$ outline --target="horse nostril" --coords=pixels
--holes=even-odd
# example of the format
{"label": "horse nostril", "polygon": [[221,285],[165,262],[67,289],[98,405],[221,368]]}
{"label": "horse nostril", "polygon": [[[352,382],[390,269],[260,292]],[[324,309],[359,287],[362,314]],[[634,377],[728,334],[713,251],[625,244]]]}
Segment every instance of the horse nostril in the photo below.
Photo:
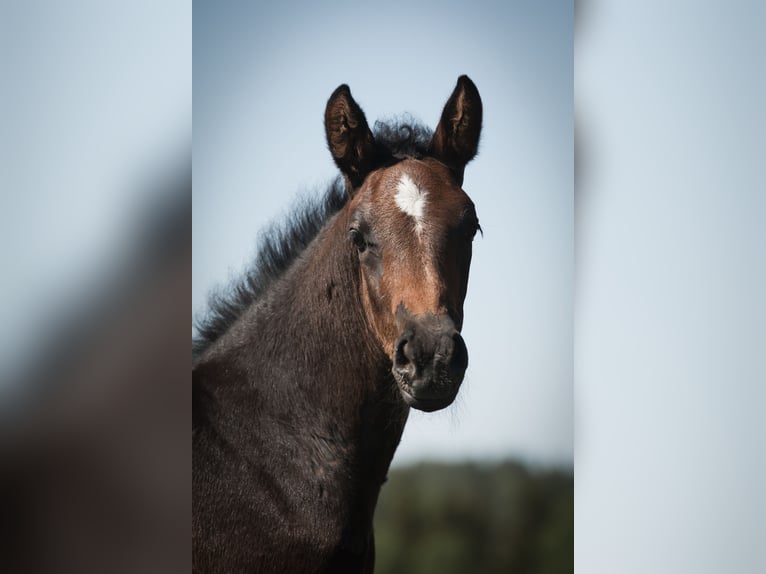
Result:
{"label": "horse nostril", "polygon": [[396,346],[395,357],[395,363],[397,366],[401,365],[405,365],[410,362],[406,355],[405,350],[408,341],[405,337],[401,337],[397,342]]}
{"label": "horse nostril", "polygon": [[468,355],[467,348],[463,339],[459,333],[455,333],[452,338],[453,342],[453,347],[450,365],[452,371],[462,373],[467,369],[468,363]]}
{"label": "horse nostril", "polygon": [[413,377],[416,369],[411,356],[412,351],[410,342],[408,338],[403,336],[397,341],[394,356],[394,369],[402,375]]}

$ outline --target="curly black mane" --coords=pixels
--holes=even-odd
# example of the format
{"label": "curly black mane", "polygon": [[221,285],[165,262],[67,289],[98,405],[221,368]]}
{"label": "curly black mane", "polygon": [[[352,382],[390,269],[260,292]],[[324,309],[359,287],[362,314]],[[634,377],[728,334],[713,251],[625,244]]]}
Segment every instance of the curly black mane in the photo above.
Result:
{"label": "curly black mane", "polygon": [[373,131],[376,142],[381,145],[393,156],[399,159],[403,159],[407,157],[420,158],[428,156],[428,148],[434,132],[410,116],[406,115],[401,118],[392,120],[388,122],[376,121],[374,125]]}
{"label": "curly black mane", "polygon": [[[225,288],[212,291],[208,299],[208,312],[194,321],[197,333],[192,342],[192,356],[196,359],[216,340],[223,335],[244,312],[250,306],[269,289],[276,279],[280,277],[318,234],[328,220],[343,208],[348,198],[342,178],[338,177],[329,185],[322,197],[301,201],[284,222],[274,222],[258,235],[256,258],[241,278]],[[407,157],[420,158],[427,156],[432,134],[430,129],[407,115],[399,119],[387,122],[376,121],[373,131],[376,142],[383,147],[395,158],[402,159]]]}

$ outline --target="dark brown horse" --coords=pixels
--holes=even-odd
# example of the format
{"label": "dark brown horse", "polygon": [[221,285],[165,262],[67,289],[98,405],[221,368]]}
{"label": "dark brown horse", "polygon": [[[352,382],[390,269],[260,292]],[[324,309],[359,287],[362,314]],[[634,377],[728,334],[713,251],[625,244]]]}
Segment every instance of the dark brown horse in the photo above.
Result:
{"label": "dark brown horse", "polygon": [[412,125],[376,125],[374,134],[346,85],[340,86],[326,103],[325,126],[329,149],[344,178],[329,190],[323,207],[308,211],[287,230],[263,245],[254,270],[229,298],[213,302],[211,316],[200,328],[193,368],[193,565],[196,572],[372,572],[374,563],[372,523],[376,502],[411,407],[426,411],[442,409],[454,401],[469,360],[461,332],[473,239],[479,227],[474,204],[462,188],[464,167],[477,153],[483,106],[473,81],[463,75],[445,106],[436,132]]}

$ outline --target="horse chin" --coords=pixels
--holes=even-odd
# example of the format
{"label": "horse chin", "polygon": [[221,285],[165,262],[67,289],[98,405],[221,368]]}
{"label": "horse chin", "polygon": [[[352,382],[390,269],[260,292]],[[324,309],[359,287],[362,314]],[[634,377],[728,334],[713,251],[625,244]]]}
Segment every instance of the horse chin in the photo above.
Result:
{"label": "horse chin", "polygon": [[457,395],[457,389],[460,385],[455,385],[455,391],[444,394],[440,396],[418,396],[418,393],[413,389],[409,382],[400,377],[395,374],[395,378],[400,392],[406,404],[411,407],[424,412],[432,412],[444,409],[453,403]]}
{"label": "horse chin", "polygon": [[444,409],[453,403],[456,396],[446,399],[418,399],[406,392],[402,392],[405,402],[411,407],[424,412],[432,412]]}

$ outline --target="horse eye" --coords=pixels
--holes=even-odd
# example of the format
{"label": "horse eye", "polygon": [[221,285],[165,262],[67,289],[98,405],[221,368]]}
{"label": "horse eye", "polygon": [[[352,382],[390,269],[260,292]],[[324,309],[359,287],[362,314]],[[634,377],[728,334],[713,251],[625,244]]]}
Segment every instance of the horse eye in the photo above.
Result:
{"label": "horse eye", "polygon": [[466,234],[467,238],[472,241],[474,239],[478,232],[481,232],[483,237],[483,231],[481,227],[477,221],[475,225],[475,226],[470,227]]}
{"label": "horse eye", "polygon": [[358,229],[351,228],[349,231],[349,238],[360,253],[366,250],[367,244],[362,233]]}

